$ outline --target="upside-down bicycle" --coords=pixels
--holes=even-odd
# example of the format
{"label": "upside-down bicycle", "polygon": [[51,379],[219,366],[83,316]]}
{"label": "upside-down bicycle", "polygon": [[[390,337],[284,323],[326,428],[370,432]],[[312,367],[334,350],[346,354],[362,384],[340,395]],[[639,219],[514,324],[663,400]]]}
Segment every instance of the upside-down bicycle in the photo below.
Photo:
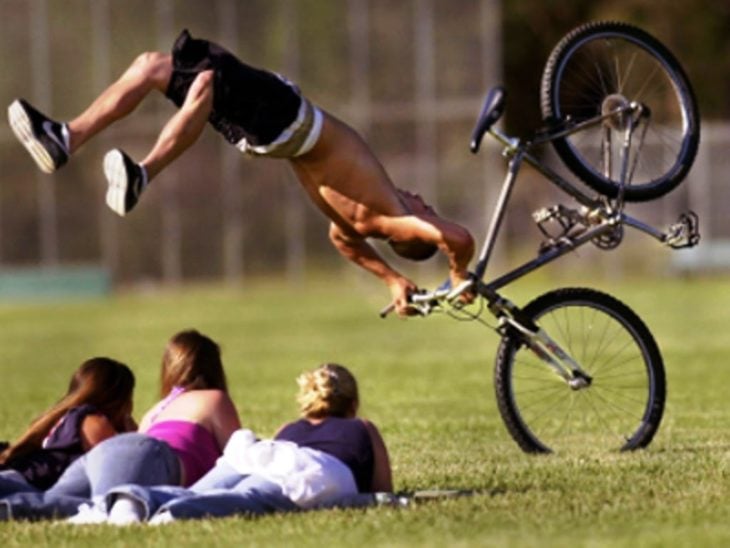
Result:
{"label": "upside-down bicycle", "polygon": [[[504,112],[506,93],[500,86],[489,90],[471,140],[470,151],[477,153],[484,135],[488,133],[502,145],[509,167],[484,242],[469,281],[457,287],[444,287],[411,295],[411,306],[423,316],[442,311],[459,318],[479,320],[486,309],[498,319],[495,329],[501,338],[496,358],[494,380],[498,408],[509,433],[524,451],[538,453],[565,450],[577,446],[626,451],[648,446],[657,431],[665,408],[666,386],[662,356],[652,334],[636,313],[611,295],[588,288],[565,288],[549,291],[520,308],[497,292],[504,286],[589,242],[605,250],[617,247],[624,237],[624,227],[634,228],[673,248],[692,247],[699,241],[698,218],[690,211],[663,232],[625,213],[625,202],[649,201],[662,196],[681,183],[693,163],[699,143],[699,119],[695,97],[683,69],[668,49],[644,30],[619,22],[596,22],[582,25],[566,35],[551,52],[542,75],[541,102],[544,126],[525,140],[507,136],[494,126]],[[525,161],[578,203],[574,208],[561,205],[540,209],[532,216],[545,237],[536,258],[490,281],[483,280],[517,176]],[[530,151],[549,142],[565,166],[597,194],[591,196],[544,164]],[[476,303],[466,307],[458,297],[467,290],[477,295]]]}

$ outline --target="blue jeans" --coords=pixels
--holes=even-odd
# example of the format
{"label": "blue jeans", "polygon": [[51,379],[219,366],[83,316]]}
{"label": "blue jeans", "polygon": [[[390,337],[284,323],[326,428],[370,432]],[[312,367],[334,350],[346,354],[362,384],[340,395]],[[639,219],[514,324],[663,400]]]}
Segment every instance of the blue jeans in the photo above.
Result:
{"label": "blue jeans", "polygon": [[[219,459],[215,467],[189,488],[162,486],[144,487],[137,485],[125,485],[110,490],[105,497],[105,505],[108,512],[119,495],[124,495],[140,503],[144,509],[142,520],[148,520],[156,515],[169,514],[175,519],[187,519],[221,517],[237,515],[258,515],[276,512],[298,511],[299,507],[284,494],[280,486],[260,476],[240,474],[223,460]],[[360,507],[371,506],[375,504],[372,493],[359,493],[340,497],[336,500],[321,507]]]}
{"label": "blue jeans", "polygon": [[215,467],[188,489],[162,486],[154,487],[144,487],[137,485],[128,485],[117,487],[108,492],[105,498],[107,510],[111,508],[118,495],[124,495],[137,501],[145,508],[143,519],[149,519],[156,514],[169,513],[176,519],[186,519],[230,516],[240,514],[258,515],[267,513],[298,510],[298,506],[284,495],[280,486],[256,475],[241,475],[220,458]]}
{"label": "blue jeans", "polygon": [[80,504],[105,494],[112,488],[123,484],[154,485],[179,485],[181,475],[179,458],[166,443],[139,433],[126,433],[109,438],[72,463],[53,486],[45,492],[34,492],[18,493],[0,499],[0,514],[13,519],[34,519],[71,516],[75,514]]}
{"label": "blue jeans", "polygon": [[37,491],[35,487],[26,481],[22,474],[14,470],[4,470],[0,472],[0,497],[4,497],[18,492]]}

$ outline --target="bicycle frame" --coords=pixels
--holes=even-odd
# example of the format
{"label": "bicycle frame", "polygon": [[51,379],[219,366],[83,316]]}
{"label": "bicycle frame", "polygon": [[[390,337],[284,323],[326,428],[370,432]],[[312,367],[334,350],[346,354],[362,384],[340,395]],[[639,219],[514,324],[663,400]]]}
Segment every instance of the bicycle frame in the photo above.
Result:
{"label": "bicycle frame", "polygon": [[[499,289],[555,260],[589,242],[597,242],[601,237],[614,235],[625,225],[637,229],[672,247],[694,246],[699,237],[696,228],[696,216],[682,218],[665,233],[624,213],[623,189],[631,177],[629,151],[633,134],[644,114],[642,106],[634,103],[620,106],[610,112],[571,126],[537,134],[530,142],[511,138],[492,126],[501,114],[501,99],[488,98],[477,129],[478,133],[485,115],[491,119],[486,131],[504,146],[503,155],[509,159],[507,172],[473,274],[474,292],[486,299],[490,310],[500,321],[499,331],[510,328],[520,333],[524,341],[539,358],[550,367],[574,390],[589,387],[592,379],[569,354],[562,349],[545,331],[524,315],[518,307],[498,294]],[[483,280],[502,225],[510,198],[524,161],[536,169],[549,181],[568,194],[582,206],[583,212],[570,211],[572,219],[578,220],[570,228],[581,223],[578,234],[570,234],[567,228],[561,237],[552,240],[546,249],[542,249],[536,257],[488,282]],[[604,197],[592,198],[530,153],[531,148],[603,123],[612,117],[627,120],[621,151],[620,182],[617,197],[612,201]],[[475,134],[471,151],[477,152],[483,134]],[[445,293],[436,295],[437,299],[444,299]],[[565,215],[564,210],[558,209],[558,215]]]}
{"label": "bicycle frame", "polygon": [[[536,139],[524,142],[507,136],[495,128],[489,128],[488,133],[505,147],[502,155],[510,158],[507,173],[482,247],[473,273],[483,296],[494,295],[497,290],[591,241],[624,225],[634,228],[671,247],[677,248],[695,245],[699,237],[696,228],[696,217],[682,218],[665,233],[625,213],[621,193],[612,205],[606,198],[596,198],[589,196],[576,186],[543,163],[528,151],[531,148],[601,123],[608,117],[625,112],[624,108],[556,132],[539,134]],[[582,216],[588,218],[592,213],[599,221],[577,236],[558,239],[551,248],[542,252],[535,258],[519,266],[488,283],[484,283],[484,277],[503,222],[509,200],[523,162],[527,162],[553,184],[572,197],[588,211]],[[630,125],[623,148],[627,150],[636,125]],[[623,153],[622,177],[627,177],[629,158]]]}

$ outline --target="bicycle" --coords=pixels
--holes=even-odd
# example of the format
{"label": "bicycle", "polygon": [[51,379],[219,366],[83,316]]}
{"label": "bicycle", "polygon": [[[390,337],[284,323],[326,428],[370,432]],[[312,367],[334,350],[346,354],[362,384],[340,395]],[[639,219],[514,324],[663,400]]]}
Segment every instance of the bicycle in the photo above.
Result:
{"label": "bicycle", "polygon": [[[613,296],[585,287],[554,289],[519,307],[498,293],[502,287],[590,242],[602,249],[613,249],[622,242],[625,227],[636,229],[674,249],[694,246],[699,242],[698,217],[690,210],[663,232],[625,213],[625,203],[657,199],[680,184],[692,165],[699,143],[699,118],[695,97],[687,77],[675,57],[658,40],[637,27],[615,21],[583,24],[569,33],[553,48],[544,69],[541,86],[541,107],[545,125],[527,139],[511,138],[494,126],[505,112],[505,88],[495,87],[488,92],[470,142],[470,150],[476,154],[486,133],[502,144],[509,166],[485,239],[469,281],[452,288],[448,285],[411,295],[411,305],[422,317],[441,311],[461,319],[478,320],[495,329],[501,339],[496,356],[494,382],[498,408],[507,430],[524,452],[541,453],[565,450],[577,444],[623,451],[646,447],[656,434],[663,415],[666,396],[665,372],[660,350],[647,326],[635,312]],[[558,205],[541,209],[532,215],[545,238],[535,258],[488,282],[484,277],[519,170],[525,161],[578,203],[577,207]],[[567,169],[597,194],[593,197],[540,161],[530,150],[550,142]],[[498,319],[495,327],[480,319],[485,308]],[[465,305],[459,297],[467,290],[477,297],[475,304]],[[380,312],[384,318],[391,306]]]}

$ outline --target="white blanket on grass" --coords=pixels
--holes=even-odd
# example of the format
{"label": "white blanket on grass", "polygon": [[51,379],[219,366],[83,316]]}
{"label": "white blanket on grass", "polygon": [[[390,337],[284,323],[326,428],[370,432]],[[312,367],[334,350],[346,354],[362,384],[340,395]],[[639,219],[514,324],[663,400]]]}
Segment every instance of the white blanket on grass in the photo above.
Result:
{"label": "white blanket on grass", "polygon": [[310,448],[299,446],[292,442],[275,440],[257,440],[252,431],[243,428],[233,434],[225,448],[221,458],[241,475],[256,474],[280,486],[284,494],[300,507],[305,509],[329,503],[347,495],[357,494],[358,490],[351,471],[342,461],[324,452]]}

